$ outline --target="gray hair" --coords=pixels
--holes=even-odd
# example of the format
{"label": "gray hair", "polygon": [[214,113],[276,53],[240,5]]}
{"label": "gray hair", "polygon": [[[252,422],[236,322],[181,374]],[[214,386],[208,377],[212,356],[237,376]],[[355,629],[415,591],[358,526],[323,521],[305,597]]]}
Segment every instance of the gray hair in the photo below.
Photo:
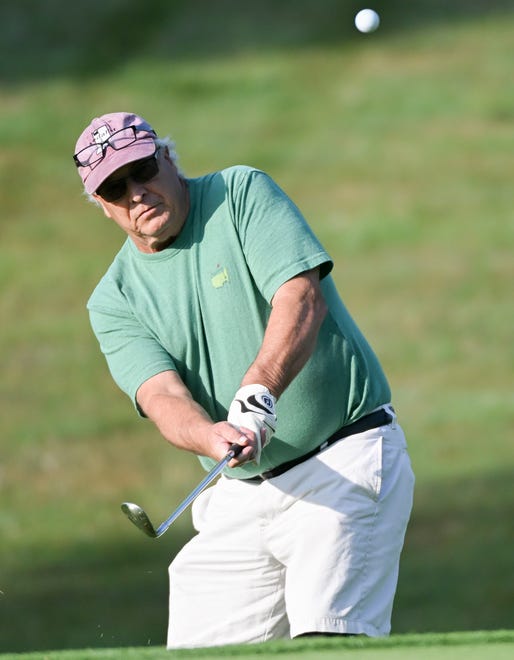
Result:
{"label": "gray hair", "polygon": [[168,136],[164,138],[156,138],[155,141],[157,148],[166,148],[169,156],[177,168],[178,174],[183,177],[183,173],[178,165],[178,155],[177,155],[175,142]]}
{"label": "gray hair", "polygon": [[[179,176],[183,178],[184,174],[178,165],[178,157],[175,146],[175,142],[168,136],[162,138],[155,138],[154,142],[155,142],[157,149],[166,149],[168,154],[175,165]],[[93,195],[88,193],[84,189],[83,193],[89,202],[99,207],[100,207],[100,203],[98,201]]]}

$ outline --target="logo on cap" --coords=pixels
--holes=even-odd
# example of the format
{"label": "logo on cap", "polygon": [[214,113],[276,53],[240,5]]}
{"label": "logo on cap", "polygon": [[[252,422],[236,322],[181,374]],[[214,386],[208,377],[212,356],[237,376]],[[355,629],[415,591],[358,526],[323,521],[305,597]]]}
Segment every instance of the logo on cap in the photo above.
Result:
{"label": "logo on cap", "polygon": [[99,145],[96,151],[97,154],[101,154],[103,151],[103,146],[105,142],[110,138],[111,132],[107,125],[103,125],[93,132],[93,136],[94,142]]}

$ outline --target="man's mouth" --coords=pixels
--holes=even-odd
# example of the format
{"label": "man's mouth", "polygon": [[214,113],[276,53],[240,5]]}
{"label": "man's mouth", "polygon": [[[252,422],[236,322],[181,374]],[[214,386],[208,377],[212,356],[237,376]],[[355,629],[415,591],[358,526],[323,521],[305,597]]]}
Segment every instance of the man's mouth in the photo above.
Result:
{"label": "man's mouth", "polygon": [[144,209],[137,217],[137,222],[144,221],[148,220],[154,213],[156,206],[155,206]]}

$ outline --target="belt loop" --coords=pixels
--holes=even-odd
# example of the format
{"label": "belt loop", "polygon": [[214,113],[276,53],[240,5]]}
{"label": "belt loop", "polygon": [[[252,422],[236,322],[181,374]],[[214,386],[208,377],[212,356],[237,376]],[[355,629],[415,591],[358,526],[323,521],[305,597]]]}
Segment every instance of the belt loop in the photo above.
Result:
{"label": "belt loop", "polygon": [[395,428],[397,421],[397,416],[394,407],[389,403],[384,406],[384,408],[392,417],[391,426]]}

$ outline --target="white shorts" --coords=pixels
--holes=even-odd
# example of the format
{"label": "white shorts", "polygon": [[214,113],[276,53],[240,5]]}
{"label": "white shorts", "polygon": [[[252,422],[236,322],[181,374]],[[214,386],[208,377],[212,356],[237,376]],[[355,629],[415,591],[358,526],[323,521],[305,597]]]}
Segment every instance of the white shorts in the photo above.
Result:
{"label": "white shorts", "polygon": [[167,648],[197,647],[260,642],[312,632],[360,634],[379,636],[389,634],[392,606],[397,584],[399,560],[412,504],[414,480],[403,432],[395,421],[390,425],[344,438],[317,455],[273,479],[257,484],[221,477],[215,486],[203,492],[193,505],[193,523],[199,533],[180,551],[170,566],[170,612]]}

